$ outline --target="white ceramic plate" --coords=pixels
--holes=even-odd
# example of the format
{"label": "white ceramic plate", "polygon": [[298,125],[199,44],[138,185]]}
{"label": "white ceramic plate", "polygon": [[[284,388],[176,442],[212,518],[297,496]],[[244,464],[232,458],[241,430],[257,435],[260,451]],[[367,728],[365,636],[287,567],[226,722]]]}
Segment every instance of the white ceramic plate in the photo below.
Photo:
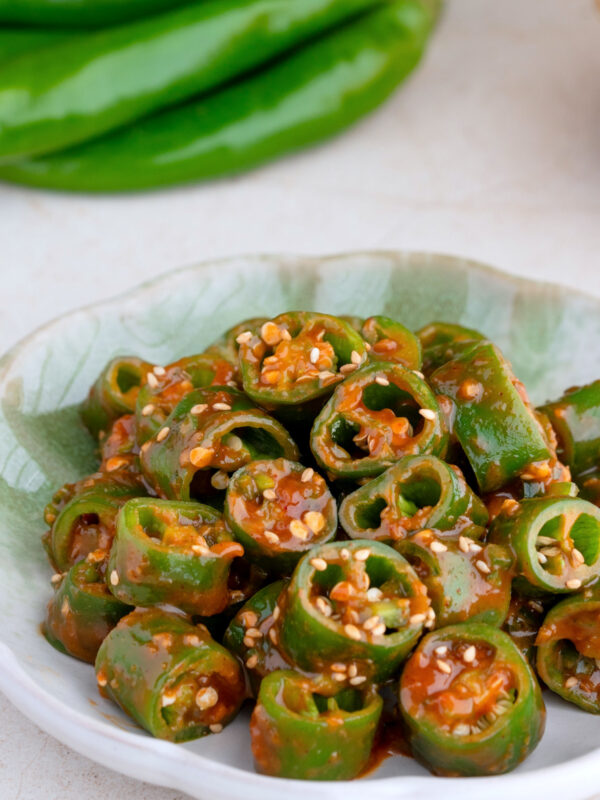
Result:
{"label": "white ceramic plate", "polygon": [[220,735],[179,746],[153,739],[141,731],[112,704],[98,696],[92,668],[57,652],[40,636],[39,627],[50,592],[50,572],[38,539],[44,528],[40,514],[54,488],[93,469],[92,447],[74,409],[105,362],[116,353],[135,353],[159,364],[201,350],[227,326],[243,318],[301,308],[353,314],[388,313],[415,328],[432,319],[454,320],[482,330],[505,350],[537,402],[558,395],[566,386],[600,376],[600,301],[562,288],[520,280],[463,260],[443,256],[403,253],[366,253],[320,259],[297,257],[251,257],[208,263],[170,274],[112,301],[71,313],[32,334],[0,360],[0,687],[18,708],[43,729],[82,754],[133,777],[177,789],[204,800],[306,800],[344,800],[420,798],[469,800],[541,797],[545,800],[585,800],[600,792],[600,718],[585,713],[547,693],[548,725],[542,744],[526,762],[510,775],[476,779],[435,779],[412,760],[396,756],[367,778],[349,783],[312,783],[273,779],[253,773],[246,712]]}

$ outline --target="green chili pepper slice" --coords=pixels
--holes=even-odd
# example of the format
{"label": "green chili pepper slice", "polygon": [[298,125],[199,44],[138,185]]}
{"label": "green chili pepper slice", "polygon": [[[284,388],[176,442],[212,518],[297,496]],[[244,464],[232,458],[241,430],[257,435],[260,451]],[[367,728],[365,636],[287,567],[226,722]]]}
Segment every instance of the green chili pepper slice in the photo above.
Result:
{"label": "green chili pepper slice", "polygon": [[426,587],[435,614],[436,628],[472,620],[499,627],[507,617],[510,601],[513,557],[506,547],[493,544],[484,544],[464,535],[451,539],[439,537],[433,530],[423,530],[396,544],[395,548],[411,565]]}
{"label": "green chili pepper slice", "polygon": [[522,385],[515,377],[507,361],[493,344],[482,342],[440,367],[431,375],[430,382],[436,392],[449,398],[453,403],[454,432],[467,457],[482,491],[489,492],[499,489],[518,475],[547,476],[552,472],[548,460],[553,456],[542,429],[532,410]]}
{"label": "green chili pepper slice", "polygon": [[409,369],[420,370],[422,361],[420,340],[413,333],[400,323],[390,318],[383,316],[372,316],[365,320],[361,329],[361,335],[370,346],[368,358],[372,361],[381,361],[399,363]]}
{"label": "green chili pepper slice", "polygon": [[335,694],[324,692],[314,680],[289,670],[272,672],[263,680],[250,725],[253,753],[257,772],[278,777],[311,780],[349,780],[359,775],[368,762],[384,702],[373,687],[346,689]]}
{"label": "green chili pepper slice", "polygon": [[102,693],[113,700],[140,725],[157,738],[180,742],[219,732],[236,714],[245,696],[245,687],[242,671],[235,657],[212,639],[204,626],[191,624],[179,615],[153,608],[137,609],[122,619],[104,640],[98,652],[95,665],[97,682]]}
{"label": "green chili pepper slice", "polygon": [[115,420],[122,415],[134,412],[137,398],[140,388],[145,381],[147,373],[152,370],[152,365],[136,357],[119,357],[111,360],[101,373],[91,389],[81,408],[81,417],[88,430],[97,438],[102,431],[107,431]]}
{"label": "green chili pepper slice", "polygon": [[417,641],[425,625],[432,626],[434,619],[426,589],[406,560],[387,545],[367,540],[357,540],[350,542],[334,542],[315,548],[299,562],[280,604],[282,608],[277,624],[279,632],[275,642],[287,660],[300,669],[324,674],[341,683],[358,687],[369,681],[381,681],[394,674]]}
{"label": "green chili pepper slice", "polygon": [[[129,191],[213,178],[246,170],[284,154],[305,147],[340,132],[380,105],[418,64],[424,52],[436,17],[430,8],[441,5],[413,0],[397,0],[375,6],[373,11],[290,52],[288,56],[219,91],[142,120],[113,133],[58,153],[20,160],[0,167],[0,177],[4,180],[71,191]],[[346,0],[336,4],[344,8]]]}
{"label": "green chili pepper slice", "polygon": [[508,505],[496,518],[489,531],[489,541],[509,546],[515,555],[515,567],[516,571],[515,588],[525,594],[554,593],[566,593],[578,590],[596,580],[600,574],[600,509],[589,502],[576,498],[550,497],[530,499]]}
{"label": "green chili pepper slice", "polygon": [[224,635],[223,644],[242,661],[246,670],[253,695],[257,695],[262,679],[275,670],[286,669],[290,666],[275,644],[278,640],[275,624],[280,617],[281,607],[278,602],[288,582],[287,580],[281,580],[270,584],[257,591],[242,607],[231,621]]}
{"label": "green chili pepper slice", "polygon": [[427,376],[439,367],[470,349],[479,342],[485,341],[485,337],[480,332],[457,324],[440,322],[432,322],[422,328],[416,333],[422,349],[422,370]]}
{"label": "green chili pepper slice", "polygon": [[75,565],[63,576],[58,575],[59,582],[55,586],[55,593],[48,606],[46,619],[42,629],[47,640],[57,649],[78,659],[93,664],[100,646],[104,639],[121,618],[130,612],[132,608],[116,599],[109,591],[104,580],[103,571],[98,564],[82,561]]}
{"label": "green chili pepper slice", "polygon": [[203,353],[195,356],[186,357],[165,367],[156,366],[148,380],[141,388],[137,398],[135,414],[136,420],[136,442],[140,446],[157,434],[164,425],[167,418],[182,399],[194,389],[212,386],[238,386],[236,379],[237,369],[231,362],[214,354]]}
{"label": "green chili pepper slice", "polygon": [[554,599],[551,595],[533,598],[513,592],[507,616],[502,628],[511,638],[533,669],[535,667],[536,655],[536,638],[543,621],[549,598]]}
{"label": "green chili pepper slice", "polygon": [[540,409],[548,416],[557,435],[559,444],[558,451],[559,457],[568,464],[575,476],[588,470],[600,467],[600,380],[581,387],[574,387],[566,391],[561,399],[547,404]]}
{"label": "green chili pepper slice", "polygon": [[458,467],[449,465],[432,455],[419,456],[406,456],[379,476],[345,497],[340,507],[340,523],[350,538],[365,538],[387,542],[398,541],[420,529],[431,528],[454,535],[458,533],[479,537],[481,526],[487,525],[488,513],[484,504],[470,489]]}
{"label": "green chili pepper slice", "polygon": [[198,503],[140,498],[128,501],[120,511],[107,569],[108,584],[115,597],[129,604],[146,607],[167,603],[188,613],[209,616],[222,612],[230,602],[228,579],[232,560],[244,554],[243,546],[233,540],[220,514],[210,507]]}
{"label": "green chili pepper slice", "polygon": [[273,572],[290,573],[300,557],[314,546],[329,541],[335,537],[337,530],[337,513],[336,504],[324,479],[311,468],[304,468],[301,464],[284,459],[254,461],[239,470],[229,479],[225,503],[225,518],[229,527],[252,561]]}
{"label": "green chili pepper slice", "polygon": [[443,457],[447,444],[447,436],[436,399],[426,383],[413,372],[398,364],[379,362],[361,368],[345,380],[335,391],[314,422],[310,439],[311,449],[319,465],[336,477],[357,478],[379,475],[405,455],[431,454]]}
{"label": "green chili pepper slice", "polygon": [[217,492],[226,490],[229,474],[255,459],[285,457],[295,461],[298,456],[297,447],[283,426],[261,409],[256,408],[246,396],[232,388],[210,387],[189,392],[177,405],[155,437],[147,441],[141,448],[141,464],[144,475],[157,494],[166,499],[188,500],[193,499],[204,501]]}
{"label": "green chili pepper slice", "polygon": [[600,714],[600,591],[596,587],[565,599],[551,608],[544,620],[536,639],[537,649],[536,665],[539,675],[549,688],[564,699],[591,713]]}
{"label": "green chili pepper slice", "polygon": [[545,709],[540,689],[529,665],[506,633],[483,623],[469,622],[440,629],[426,636],[405,666],[400,681],[400,711],[409,732],[409,743],[414,756],[437,776],[475,776],[500,774],[512,770],[531,753],[541,738],[545,724]]}

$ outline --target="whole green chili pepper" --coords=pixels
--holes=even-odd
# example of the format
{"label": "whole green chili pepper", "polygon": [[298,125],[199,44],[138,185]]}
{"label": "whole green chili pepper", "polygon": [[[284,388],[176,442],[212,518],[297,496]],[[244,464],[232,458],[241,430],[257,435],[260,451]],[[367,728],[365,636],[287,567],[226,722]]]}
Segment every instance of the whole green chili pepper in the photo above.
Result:
{"label": "whole green chili pepper", "polygon": [[93,28],[117,24],[182,5],[192,0],[0,0],[0,22],[7,22],[22,25],[36,25],[53,27],[60,26],[79,28]]}
{"label": "whole green chili pepper", "polygon": [[179,615],[156,609],[137,609],[121,620],[105,639],[98,652],[95,665],[97,681],[102,693],[112,699],[140,725],[157,738],[180,742],[219,732],[236,714],[245,696],[245,687],[242,671],[235,657],[212,639],[204,626],[191,624]]}
{"label": "whole green chili pepper", "polygon": [[[528,475],[536,462],[546,462],[553,456],[540,424],[534,415],[521,384],[517,381],[508,363],[495,345],[484,342],[470,348],[465,352],[440,367],[431,375],[430,382],[436,392],[449,398],[453,403],[454,433],[468,458],[482,492],[497,490],[519,474]],[[551,474],[550,465],[543,463],[536,472],[544,468],[544,474]]]}
{"label": "whole green chili pepper", "polygon": [[400,711],[409,732],[409,742],[413,755],[435,774],[446,776],[471,776],[501,774],[514,768],[532,752],[541,738],[545,725],[545,708],[540,689],[533,672],[509,636],[502,631],[479,622],[470,622],[439,629],[424,638],[405,666],[400,681]]}
{"label": "whole green chili pepper", "polygon": [[600,467],[600,380],[584,386],[570,388],[559,400],[545,405],[541,409],[549,418],[558,438],[558,456],[568,464],[575,476],[588,470]]}
{"label": "whole green chili pepper", "polygon": [[107,569],[108,584],[115,597],[131,605],[148,607],[153,605],[168,604],[191,614],[209,616],[222,612],[228,605],[230,598],[228,580],[232,560],[243,555],[244,551],[226,528],[222,516],[212,508],[197,503],[140,498],[128,501],[120,511],[117,521],[116,533],[111,549]]}
{"label": "whole green chili pepper", "polygon": [[248,169],[290,151],[297,150],[343,130],[382,103],[421,60],[435,17],[429,5],[415,0],[394,0],[336,31],[301,48],[284,59],[222,91],[161,114],[94,142],[54,155],[29,159],[0,167],[0,178],[19,183],[79,191],[129,191],[217,177]]}
{"label": "whole green chili pepper", "polygon": [[421,347],[419,340],[413,333],[400,323],[390,318],[383,316],[373,316],[365,320],[361,327],[361,335],[370,346],[369,353],[370,360],[392,362],[397,362],[410,369],[419,370],[422,364]]}
{"label": "whole green chili pepper", "polygon": [[277,624],[279,630],[274,642],[287,660],[300,669],[329,675],[338,674],[338,665],[342,663],[345,667],[339,675],[347,685],[361,685],[368,681],[381,681],[393,675],[417,641],[425,624],[433,625],[433,615],[425,587],[407,561],[387,545],[367,540],[358,540],[350,542],[334,542],[315,548],[300,561],[280,602],[281,612]]}
{"label": "whole green chili pepper", "polygon": [[591,713],[600,714],[600,591],[595,587],[579,594],[562,600],[549,611],[537,636],[537,658],[536,663],[539,675],[548,687],[566,700],[575,704]]}
{"label": "whole green chili pepper", "polygon": [[152,365],[136,357],[124,357],[113,358],[103,370],[91,388],[88,396],[81,406],[81,417],[88,430],[97,438],[101,432],[107,431],[115,420],[122,415],[134,412],[138,393],[148,374],[152,369]]}
{"label": "whole green chili pepper", "polygon": [[489,541],[510,546],[515,556],[515,567],[516,571],[515,588],[524,594],[535,595],[542,593],[566,593],[575,591],[597,580],[600,574],[600,509],[583,499],[560,497],[534,498],[508,504],[494,520],[489,531]]}
{"label": "whole green chili pepper", "polygon": [[219,0],[192,4],[166,13],[63,42],[6,65],[0,72],[0,161],[53,152],[102,135],[164,108],[215,88],[287,51],[377,4],[376,0],[264,0]]}
{"label": "whole green chili pepper", "polygon": [[394,548],[411,564],[426,587],[435,613],[436,627],[468,621],[477,621],[500,627],[507,617],[511,595],[511,585],[513,557],[509,550],[501,545],[480,543],[462,534],[456,539],[440,539],[433,530],[423,530],[397,543]]}
{"label": "whole green chili pepper", "polygon": [[310,468],[306,469],[300,464],[283,459],[254,461],[237,471],[229,480],[224,509],[228,526],[253,562],[273,572],[289,573],[301,557],[315,545],[324,543],[334,538],[337,531],[337,511],[336,504],[323,478]]}
{"label": "whole green chili pepper", "polygon": [[340,524],[351,538],[366,538],[389,542],[404,538],[412,532],[425,528],[433,528],[439,531],[479,536],[488,519],[488,512],[482,501],[471,491],[459,469],[444,462],[432,455],[406,456],[379,476],[345,497],[340,507]]}
{"label": "whole green chili pepper", "polygon": [[43,630],[47,640],[57,649],[74,657],[93,664],[102,641],[122,617],[132,611],[132,607],[116,599],[107,588],[100,565],[86,561],[81,561],[69,570],[55,587],[55,593],[49,604]]}
{"label": "whole green chili pepper", "polygon": [[404,456],[422,454],[444,455],[448,437],[443,425],[439,407],[434,395],[426,383],[412,371],[399,364],[376,362],[356,371],[336,388],[332,396],[314,421],[310,438],[311,450],[320,466],[337,477],[354,479],[379,475]]}
{"label": "whole green chili pepper", "polygon": [[235,389],[212,387],[192,391],[180,401],[155,437],[147,441],[141,449],[141,463],[144,474],[158,495],[167,499],[186,500],[211,498],[209,494],[226,489],[229,474],[254,459],[284,457],[297,460],[298,449],[285,429],[264,411],[255,407],[247,397]]}
{"label": "whole green chili pepper", "polygon": [[253,754],[257,771],[263,774],[280,777],[311,780],[349,780],[359,775],[368,762],[383,705],[382,699],[373,687],[346,689],[335,693],[324,691],[315,680],[289,670],[273,672],[263,680],[250,724]]}
{"label": "whole green chili pepper", "polygon": [[477,331],[457,324],[438,322],[431,322],[415,333],[420,342],[423,357],[422,362],[422,370],[428,375],[434,370],[463,353],[478,343],[484,341],[485,337]]}

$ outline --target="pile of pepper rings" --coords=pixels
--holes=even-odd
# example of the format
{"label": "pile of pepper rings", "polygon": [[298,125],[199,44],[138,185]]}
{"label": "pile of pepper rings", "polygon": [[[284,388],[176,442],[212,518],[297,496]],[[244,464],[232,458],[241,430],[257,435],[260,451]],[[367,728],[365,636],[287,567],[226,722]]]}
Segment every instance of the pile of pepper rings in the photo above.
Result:
{"label": "pile of pepper rings", "polygon": [[420,61],[435,22],[441,0],[0,0],[0,180],[77,192],[129,191],[217,177],[244,170],[337,133],[383,102]]}
{"label": "pile of pepper rings", "polygon": [[161,367],[134,357],[117,357],[104,369],[81,408],[82,419],[99,444],[101,463],[97,473],[60,489],[46,508],[44,546],[57,573],[43,631],[55,648],[94,665],[99,689],[155,737],[180,742],[222,731],[248,699],[256,700],[250,724],[254,762],[261,773],[299,779],[350,780],[368,769],[381,742],[403,739],[412,755],[437,775],[492,775],[513,769],[535,748],[543,733],[546,713],[537,676],[557,695],[589,712],[600,713],[600,382],[568,390],[562,399],[535,410],[500,350],[480,333],[454,324],[431,323],[415,334],[388,317],[338,317],[314,312],[289,312],[272,319],[250,319],[235,326],[203,352]]}

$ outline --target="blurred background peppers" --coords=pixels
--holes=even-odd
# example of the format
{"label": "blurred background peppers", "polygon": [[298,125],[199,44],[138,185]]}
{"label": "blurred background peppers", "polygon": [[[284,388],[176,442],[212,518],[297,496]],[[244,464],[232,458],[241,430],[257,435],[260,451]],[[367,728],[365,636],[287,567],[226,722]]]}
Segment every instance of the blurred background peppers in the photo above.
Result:
{"label": "blurred background peppers", "polygon": [[[214,177],[249,168],[288,151],[295,150],[338,132],[381,103],[416,66],[424,51],[438,11],[438,0],[215,0],[170,4],[149,0],[124,3],[30,2],[0,2],[0,178],[35,185],[83,191],[125,191]],[[374,325],[372,335],[394,339]],[[11,30],[9,23],[32,27]]]}

